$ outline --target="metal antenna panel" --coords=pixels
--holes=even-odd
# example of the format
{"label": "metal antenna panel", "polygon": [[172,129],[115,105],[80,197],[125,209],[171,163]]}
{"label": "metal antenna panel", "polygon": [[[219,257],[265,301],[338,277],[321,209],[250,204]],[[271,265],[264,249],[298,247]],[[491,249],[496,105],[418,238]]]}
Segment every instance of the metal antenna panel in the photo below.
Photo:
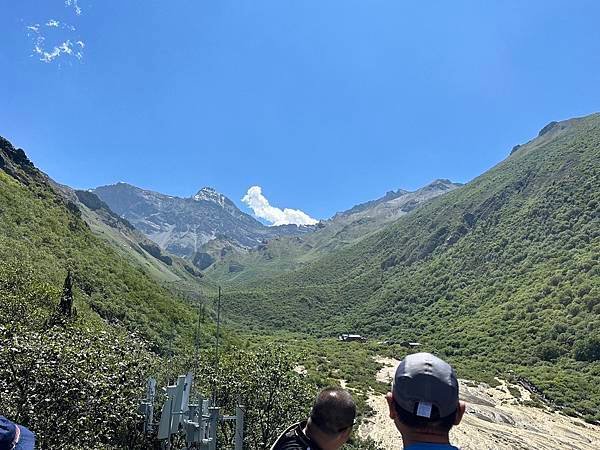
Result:
{"label": "metal antenna panel", "polygon": [[[234,450],[243,450],[243,444],[245,407],[238,403],[234,416],[221,415],[221,408],[216,405],[217,393],[215,380],[212,385],[212,401],[201,397],[194,403],[190,403],[190,397],[193,381],[193,373],[188,371],[187,375],[179,375],[176,384],[169,386],[165,389],[167,397],[162,409],[159,423],[154,425],[153,412],[153,404],[156,393],[156,380],[149,378],[146,388],[146,399],[142,400],[140,406],[140,411],[145,417],[144,430],[147,434],[158,426],[157,438],[161,443],[161,448],[171,450],[171,437],[175,435],[185,439],[186,449],[209,450],[217,450],[217,429],[220,422],[235,421]],[[218,290],[217,316],[214,363],[215,373],[219,375],[219,356],[221,309],[221,286]],[[196,372],[198,368],[199,341],[197,339],[195,361]],[[199,315],[198,332],[197,338],[199,340],[201,319]],[[202,314],[205,308],[201,308]]]}
{"label": "metal antenna panel", "polygon": [[170,438],[171,420],[171,413],[173,400],[169,397],[165,402],[162,410],[161,417],[159,425],[158,436],[157,436],[159,440],[167,440]]}
{"label": "metal antenna panel", "polygon": [[189,371],[185,378],[185,383],[183,396],[181,406],[181,410],[183,413],[187,412],[189,403],[189,400],[191,392],[191,388],[193,384],[193,373]]}
{"label": "metal antenna panel", "polygon": [[154,420],[154,404],[156,384],[156,380],[150,377],[147,382],[146,393],[145,399],[141,400],[138,411],[144,418],[144,422],[143,429],[145,433],[149,433],[152,428]]}
{"label": "metal antenna panel", "polygon": [[[171,434],[174,434],[178,432],[181,425],[183,425],[184,414],[187,410],[187,406],[189,402],[189,389],[192,383],[188,383],[188,376],[180,375],[177,381],[177,385],[175,386],[174,399],[171,410],[173,416],[171,422]],[[184,403],[185,405],[185,411],[184,408]]]}

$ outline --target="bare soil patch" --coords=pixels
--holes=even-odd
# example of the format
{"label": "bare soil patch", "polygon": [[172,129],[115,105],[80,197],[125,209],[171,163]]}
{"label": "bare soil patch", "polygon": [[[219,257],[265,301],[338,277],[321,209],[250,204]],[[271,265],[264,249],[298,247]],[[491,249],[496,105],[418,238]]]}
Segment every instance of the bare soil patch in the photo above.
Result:
{"label": "bare soil patch", "polygon": [[[583,450],[600,450],[600,427],[588,424],[581,420],[564,416],[550,410],[521,405],[522,401],[530,399],[530,393],[520,386],[511,385],[500,379],[498,387],[491,387],[484,383],[474,383],[467,380],[460,380],[461,398],[467,402],[467,412],[461,424],[451,431],[451,441],[464,450],[504,450],[525,449],[548,450],[564,449]],[[369,437],[375,441],[384,449],[401,449],[402,445],[400,436],[389,416],[387,403],[382,394],[371,394],[368,399],[368,403],[375,412],[374,416],[363,421],[358,431],[359,435],[364,438]],[[398,361],[390,358],[377,358],[377,362],[385,365],[376,375],[376,380],[390,384]]]}

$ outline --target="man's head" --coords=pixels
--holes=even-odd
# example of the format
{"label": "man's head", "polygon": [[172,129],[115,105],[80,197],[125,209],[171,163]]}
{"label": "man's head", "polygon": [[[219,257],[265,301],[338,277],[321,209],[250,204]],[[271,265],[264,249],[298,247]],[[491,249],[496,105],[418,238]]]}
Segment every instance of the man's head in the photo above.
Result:
{"label": "man's head", "polygon": [[335,387],[323,389],[318,395],[314,402],[308,422],[307,427],[308,432],[311,438],[317,442],[324,450],[336,449],[341,447],[350,437],[356,414],[356,406],[351,396],[346,390]]}
{"label": "man's head", "polygon": [[455,372],[449,364],[433,355],[428,353],[416,353],[408,356],[400,362],[396,370],[391,393],[387,395],[390,411],[390,416],[405,439],[409,436],[412,441],[417,436],[417,441],[421,438],[427,442],[446,441],[451,427],[459,423],[465,410],[465,404],[459,400],[458,382]]}

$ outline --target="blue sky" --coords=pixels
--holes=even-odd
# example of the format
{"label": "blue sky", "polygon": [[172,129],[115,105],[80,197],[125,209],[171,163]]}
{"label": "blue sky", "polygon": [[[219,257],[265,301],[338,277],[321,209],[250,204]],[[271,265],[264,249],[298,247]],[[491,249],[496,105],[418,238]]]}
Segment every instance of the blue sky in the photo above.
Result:
{"label": "blue sky", "polygon": [[[548,122],[600,111],[600,1],[507,1],[497,2],[366,0],[176,1],[80,0],[67,5],[64,0],[0,0],[0,99],[0,134],[26,150],[34,162],[56,180],[80,189],[122,181],[173,195],[189,196],[208,184],[239,203],[249,187],[257,184],[273,206],[301,209],[314,218],[323,218],[396,188],[415,189],[438,177],[467,182],[506,157],[514,145],[530,139]],[[56,46],[62,49],[49,63],[40,60]]]}

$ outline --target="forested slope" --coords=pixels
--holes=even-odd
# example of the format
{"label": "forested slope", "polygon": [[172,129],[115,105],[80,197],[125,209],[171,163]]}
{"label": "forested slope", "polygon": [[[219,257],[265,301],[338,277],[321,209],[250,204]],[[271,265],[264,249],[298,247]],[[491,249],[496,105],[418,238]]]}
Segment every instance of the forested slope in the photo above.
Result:
{"label": "forested slope", "polygon": [[600,419],[600,390],[597,383],[600,372],[600,178],[600,114],[548,125],[535,140],[517,148],[506,160],[466,185],[429,203],[382,231],[350,248],[325,257],[298,272],[246,285],[245,289],[228,294],[228,315],[255,328],[303,330],[323,335],[352,330],[368,335],[403,339],[417,339],[472,371],[506,372],[510,369],[532,380],[549,397],[560,404],[574,406],[592,418]]}
{"label": "forested slope", "polygon": [[0,147],[0,259],[6,261],[17,259],[22,263],[31,264],[39,278],[60,286],[68,271],[73,270],[80,308],[90,309],[107,321],[122,324],[131,331],[136,331],[157,346],[164,346],[173,330],[182,336],[193,334],[193,316],[188,305],[161,286],[140,268],[133,265],[102,240],[95,237],[83,219],[81,211],[76,204],[63,197],[52,185],[47,177],[35,168],[22,151],[14,149],[8,141],[1,139]]}
{"label": "forested slope", "polygon": [[[144,448],[144,439],[137,429],[138,419],[136,408],[147,376],[156,372],[160,354],[166,351],[172,340],[174,347],[191,343],[196,329],[196,316],[188,305],[154,281],[140,266],[136,266],[101,239],[93,235],[76,204],[61,195],[49,178],[35,168],[22,150],[13,148],[9,142],[0,138],[0,345],[0,413],[28,426],[37,433],[39,448]],[[70,282],[62,286],[69,270],[73,275],[73,289],[69,290]]]}

